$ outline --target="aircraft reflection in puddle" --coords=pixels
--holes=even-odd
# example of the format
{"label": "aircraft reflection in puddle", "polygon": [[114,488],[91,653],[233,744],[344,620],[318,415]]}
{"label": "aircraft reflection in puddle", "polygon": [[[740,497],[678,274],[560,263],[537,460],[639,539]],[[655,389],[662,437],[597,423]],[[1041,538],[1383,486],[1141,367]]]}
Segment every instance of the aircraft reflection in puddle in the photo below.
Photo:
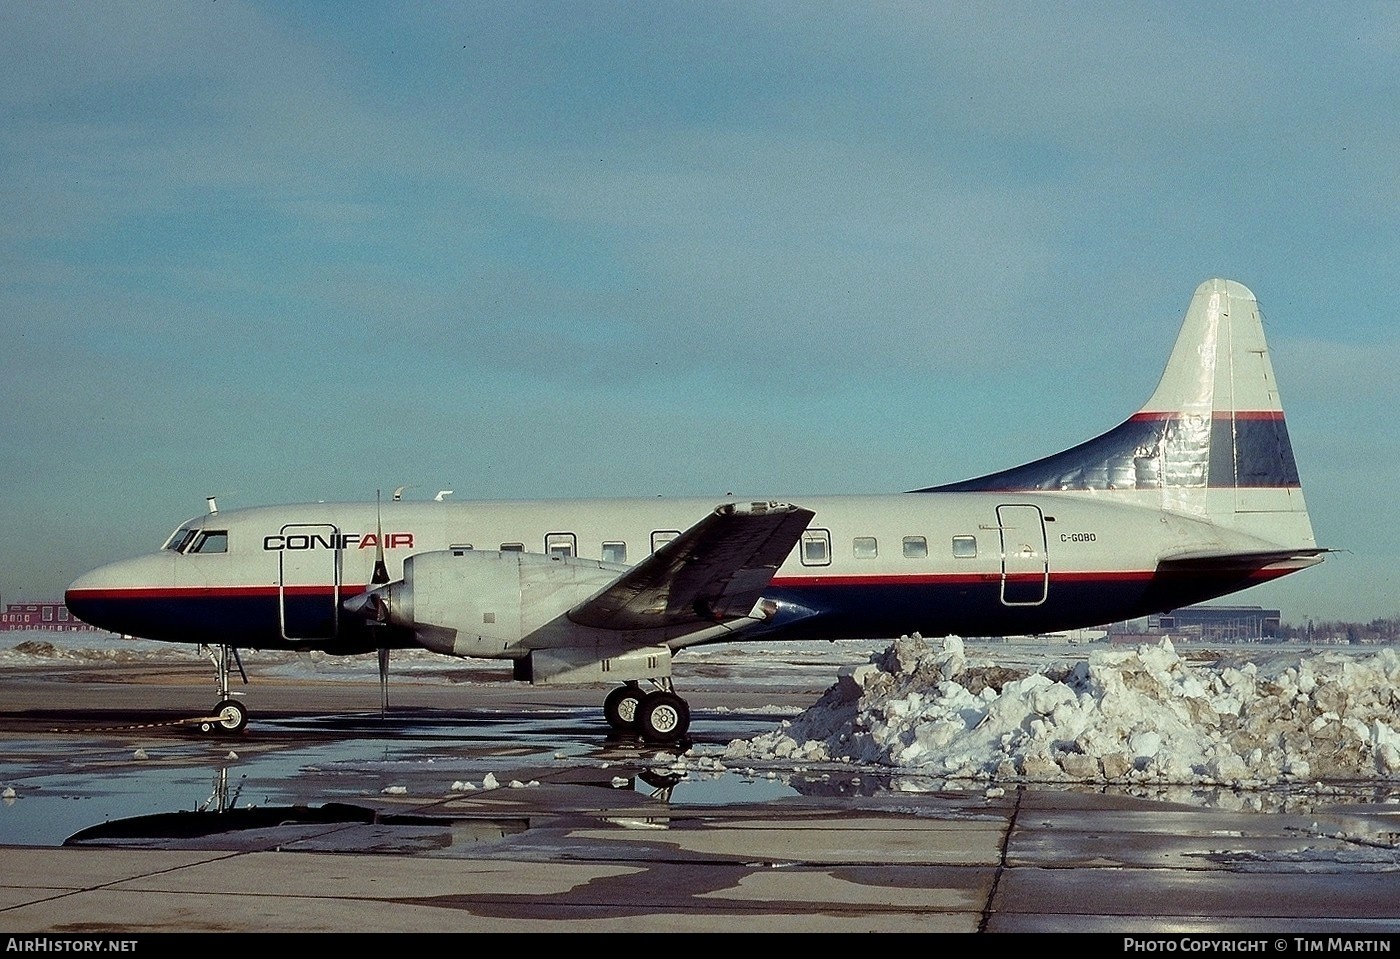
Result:
{"label": "aircraft reflection in puddle", "polygon": [[[389,811],[354,802],[330,801],[320,804],[238,805],[243,779],[231,783],[228,766],[218,768],[209,797],[195,808],[113,819],[80,830],[63,840],[64,846],[115,845],[155,848],[237,848],[297,845],[303,847],[330,845],[370,852],[430,852],[490,842],[525,832],[531,825],[531,818]],[[659,815],[600,816],[599,820],[627,828],[665,829],[670,825],[666,810],[674,800],[691,805],[725,805],[737,802],[763,802],[776,797],[799,794],[790,783],[732,773],[700,775],[657,767],[628,770],[619,766],[615,775],[602,775],[591,783],[584,779],[573,782],[620,792],[639,794],[663,805]]]}
{"label": "aircraft reflection in puddle", "polygon": [[529,819],[501,819],[385,813],[352,804],[331,802],[320,806],[248,807],[217,811],[182,811],[117,820],[84,829],[65,840],[64,846],[98,845],[155,844],[167,847],[183,840],[201,840],[203,845],[216,836],[234,837],[254,832],[275,836],[281,842],[314,839],[324,828],[357,825],[374,827],[379,837],[374,844],[378,851],[389,851],[388,847],[447,848],[497,840],[529,829]]}
{"label": "aircraft reflection in puddle", "polygon": [[100,845],[153,845],[167,847],[196,839],[205,847],[212,838],[225,837],[231,842],[252,836],[281,843],[296,841],[313,842],[328,829],[359,826],[372,827],[374,835],[366,851],[441,849],[493,841],[528,830],[529,819],[515,818],[389,813],[352,803],[329,802],[322,805],[258,806],[236,807],[239,789],[230,793],[227,767],[218,769],[210,798],[197,809],[145,815],[109,821],[81,830],[64,840],[63,846]]}
{"label": "aircraft reflection in puddle", "polygon": [[[511,817],[389,812],[354,803],[333,801],[318,805],[237,805],[242,783],[231,789],[228,767],[218,769],[209,798],[195,808],[111,820],[80,830],[64,840],[63,846],[114,845],[172,849],[187,845],[208,848],[284,845],[314,846],[333,838],[335,847],[351,846],[366,852],[426,852],[491,842],[525,832],[531,825],[529,817]],[[634,776],[620,776],[594,784],[603,788],[639,792],[668,805],[676,786],[687,781],[686,775],[645,769]],[[651,817],[602,817],[605,821],[628,828],[668,828],[667,816]],[[346,830],[361,830],[352,836]]]}

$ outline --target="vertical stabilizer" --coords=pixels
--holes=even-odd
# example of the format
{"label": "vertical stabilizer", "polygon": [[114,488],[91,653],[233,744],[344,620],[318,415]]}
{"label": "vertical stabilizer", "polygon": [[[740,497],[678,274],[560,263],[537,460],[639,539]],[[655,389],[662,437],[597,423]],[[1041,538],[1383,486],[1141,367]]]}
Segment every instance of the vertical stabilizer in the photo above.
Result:
{"label": "vertical stabilizer", "polygon": [[1063,452],[999,473],[917,491],[1052,491],[1093,495],[1193,515],[1270,541],[1301,547],[1315,545],[1255,295],[1241,283],[1213,278],[1197,287],[1165,370],[1154,393],[1138,413],[1109,432]]}
{"label": "vertical stabilizer", "polygon": [[1202,283],[1195,291],[1165,371],[1153,395],[1142,408],[1141,414],[1164,414],[1177,413],[1200,415],[1246,409],[1282,415],[1256,298],[1245,286],[1231,280],[1213,279]]}
{"label": "vertical stabilizer", "polygon": [[[1163,470],[1172,481],[1164,485],[1164,506],[1190,512],[1207,512],[1217,523],[1234,513],[1294,513],[1306,518],[1299,477],[1256,298],[1248,288],[1231,280],[1211,279],[1197,287],[1174,348],[1158,387],[1134,420],[1163,424]],[[1254,526],[1253,521],[1242,520],[1225,525]]]}

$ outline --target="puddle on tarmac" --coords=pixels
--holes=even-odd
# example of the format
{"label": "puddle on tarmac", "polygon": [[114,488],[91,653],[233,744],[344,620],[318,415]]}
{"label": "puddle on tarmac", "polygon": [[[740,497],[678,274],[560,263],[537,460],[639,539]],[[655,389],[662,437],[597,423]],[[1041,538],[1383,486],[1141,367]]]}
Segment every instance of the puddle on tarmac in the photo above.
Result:
{"label": "puddle on tarmac", "polygon": [[[70,838],[102,836],[104,830],[192,828],[191,813],[236,812],[240,830],[260,821],[258,810],[292,810],[293,819],[314,808],[339,808],[399,790],[432,798],[489,787],[488,774],[503,787],[522,769],[580,765],[615,771],[626,787],[652,799],[695,805],[751,803],[798,795],[797,790],[776,778],[740,773],[639,774],[653,754],[664,761],[668,755],[627,740],[609,740],[598,723],[567,714],[557,717],[534,715],[446,725],[362,717],[327,717],[263,724],[255,735],[222,739],[196,735],[155,737],[124,745],[43,741],[11,743],[0,763],[0,788],[12,787],[15,796],[0,799],[0,844],[58,846]],[[772,719],[726,721],[716,740],[749,735]],[[467,822],[450,827],[460,841]]]}
{"label": "puddle on tarmac", "polygon": [[[474,715],[449,721],[346,716],[261,723],[255,734],[227,739],[177,735],[151,736],[139,741],[46,739],[9,741],[0,766],[0,845],[57,846],[92,829],[110,829],[127,820],[229,810],[257,823],[256,809],[300,810],[339,804],[369,808],[391,792],[435,799],[488,787],[488,774],[503,788],[523,770],[591,769],[600,783],[680,806],[721,806],[765,802],[800,796],[842,797],[968,789],[968,785],[850,770],[831,774],[797,769],[718,769],[696,759],[720,754],[729,740],[750,737],[771,727],[772,716],[708,716],[691,754],[678,762],[675,754],[610,737],[595,711],[555,714]],[[1319,798],[1286,794],[1240,793],[1194,788],[1143,793],[1141,798],[1218,808],[1265,812],[1303,811]],[[394,842],[433,848],[499,837],[500,823],[451,819],[414,826],[396,824]],[[1358,789],[1330,798],[1358,803],[1395,803],[1388,783],[1383,793]],[[300,823],[298,829],[325,829],[327,824]]]}

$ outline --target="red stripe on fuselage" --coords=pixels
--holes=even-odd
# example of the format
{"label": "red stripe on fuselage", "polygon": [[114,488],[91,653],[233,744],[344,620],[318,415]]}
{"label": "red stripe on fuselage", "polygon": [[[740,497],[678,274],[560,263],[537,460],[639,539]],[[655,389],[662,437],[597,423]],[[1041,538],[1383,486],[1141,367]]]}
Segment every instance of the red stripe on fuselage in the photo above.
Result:
{"label": "red stripe on fuselage", "polygon": [[[1220,410],[1211,412],[1212,418],[1232,418],[1238,420],[1281,420],[1285,418],[1282,410],[1238,410],[1234,411]],[[1156,421],[1173,419],[1183,415],[1178,411],[1160,411],[1156,412],[1139,412],[1130,417],[1130,421]]]}
{"label": "red stripe on fuselage", "polygon": [[[821,586],[859,587],[864,586],[965,586],[1000,582],[1004,578],[1001,571],[965,574],[901,574],[879,575],[802,575],[776,576],[772,582],[773,587],[786,588]],[[1126,582],[1152,579],[1154,571],[1138,570],[1089,572],[1049,572],[1050,583]],[[1042,579],[1044,574],[1033,572],[1008,574],[1007,578],[1017,581]]]}
{"label": "red stripe on fuselage", "polygon": [[[67,597],[76,600],[132,600],[180,598],[254,598],[265,597],[274,598],[280,595],[295,596],[332,596],[335,592],[334,585],[310,585],[281,587],[269,586],[175,587],[94,588],[68,591]],[[339,590],[341,596],[352,596],[364,592],[367,587],[357,584],[342,584]]]}

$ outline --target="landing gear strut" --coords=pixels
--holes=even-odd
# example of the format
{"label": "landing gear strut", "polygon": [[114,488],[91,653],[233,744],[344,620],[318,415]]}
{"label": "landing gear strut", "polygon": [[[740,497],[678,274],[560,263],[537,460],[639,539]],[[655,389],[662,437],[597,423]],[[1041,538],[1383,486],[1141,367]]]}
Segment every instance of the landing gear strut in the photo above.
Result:
{"label": "landing gear strut", "polygon": [[654,680],[659,688],[649,693],[644,693],[637,682],[630,681],[612,691],[604,701],[604,714],[610,726],[620,732],[638,735],[650,742],[670,743],[683,739],[688,731],[690,720],[688,704],[674,692],[669,679]]}
{"label": "landing gear strut", "polygon": [[227,644],[203,647],[215,666],[219,701],[215,707],[211,716],[200,721],[199,730],[206,733],[232,734],[240,732],[246,727],[248,720],[247,710],[242,704],[232,698],[233,694],[230,689],[230,662],[236,665],[245,685],[249,682],[235,649]]}

